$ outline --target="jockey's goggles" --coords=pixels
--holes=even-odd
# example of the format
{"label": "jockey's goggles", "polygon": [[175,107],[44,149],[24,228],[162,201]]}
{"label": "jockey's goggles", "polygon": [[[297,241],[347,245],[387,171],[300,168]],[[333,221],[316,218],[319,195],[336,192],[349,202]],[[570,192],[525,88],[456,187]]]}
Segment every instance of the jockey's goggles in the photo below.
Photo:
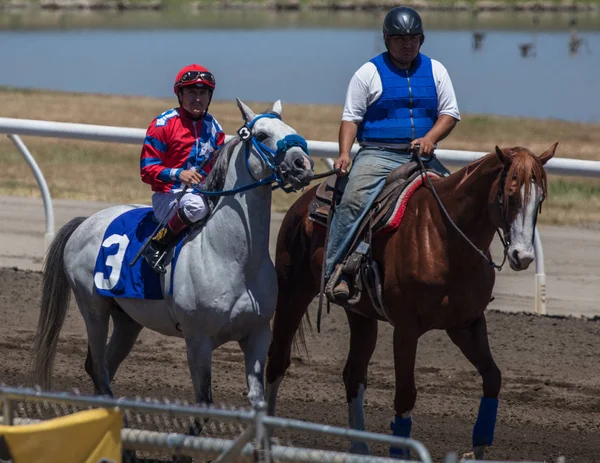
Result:
{"label": "jockey's goggles", "polygon": [[188,71],[183,75],[177,83],[178,85],[187,84],[195,82],[200,82],[204,81],[205,82],[213,87],[215,86],[215,79],[212,73],[203,71]]}

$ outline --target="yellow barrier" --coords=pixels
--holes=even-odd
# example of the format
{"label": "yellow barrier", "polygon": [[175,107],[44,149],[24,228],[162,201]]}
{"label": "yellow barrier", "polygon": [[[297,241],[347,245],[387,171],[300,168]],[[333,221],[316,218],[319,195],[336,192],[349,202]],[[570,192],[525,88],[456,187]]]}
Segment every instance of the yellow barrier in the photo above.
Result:
{"label": "yellow barrier", "polygon": [[78,462],[87,463],[121,463],[121,444],[120,433],[122,425],[122,415],[119,411],[104,409],[96,409],[80,412],[35,424],[16,426],[0,426],[0,460],[8,460],[14,463]]}

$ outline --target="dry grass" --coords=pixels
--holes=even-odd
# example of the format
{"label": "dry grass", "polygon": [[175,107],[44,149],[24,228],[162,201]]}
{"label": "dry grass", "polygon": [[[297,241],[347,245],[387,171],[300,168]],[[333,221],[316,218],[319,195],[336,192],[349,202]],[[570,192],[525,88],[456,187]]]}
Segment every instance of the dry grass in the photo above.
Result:
{"label": "dry grass", "polygon": [[[33,137],[23,137],[44,173],[53,197],[120,202],[149,202],[151,190],[139,180],[139,146]],[[556,141],[561,142],[556,156],[581,159],[600,160],[600,124],[584,124],[559,121],[487,116],[464,115],[463,119],[450,138],[442,143],[441,148],[480,151],[492,151],[495,145],[504,146],[522,145],[540,153]],[[0,116],[19,118],[145,128],[156,115],[177,104],[175,99],[162,99],[37,91],[22,91],[3,89],[0,93]],[[590,180],[551,178],[550,183],[550,200],[542,217],[542,222],[560,224],[584,224],[598,221],[600,217],[600,189]],[[337,137],[341,106],[293,105],[284,103],[284,119],[307,139],[335,141]],[[0,177],[0,194],[37,197],[39,192],[30,170],[7,138],[1,138],[0,151],[3,167]],[[230,135],[242,124],[239,112],[234,102],[212,102],[211,111]],[[284,210],[298,197],[277,192],[274,199],[275,210]],[[269,104],[246,102],[256,111],[266,109]]]}

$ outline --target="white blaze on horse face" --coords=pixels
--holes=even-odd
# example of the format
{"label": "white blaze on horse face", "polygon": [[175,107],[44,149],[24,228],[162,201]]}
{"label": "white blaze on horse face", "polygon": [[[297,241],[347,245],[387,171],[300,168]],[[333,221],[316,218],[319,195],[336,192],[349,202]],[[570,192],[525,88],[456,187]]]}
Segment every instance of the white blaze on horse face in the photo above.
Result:
{"label": "white blaze on horse face", "polygon": [[521,187],[520,193],[523,206],[510,225],[510,245],[508,249],[508,258],[510,266],[514,270],[525,270],[534,259],[535,255],[533,243],[535,229],[536,218],[538,211],[538,206],[542,196],[541,187],[532,184],[530,198],[526,204],[524,200],[525,186]]}

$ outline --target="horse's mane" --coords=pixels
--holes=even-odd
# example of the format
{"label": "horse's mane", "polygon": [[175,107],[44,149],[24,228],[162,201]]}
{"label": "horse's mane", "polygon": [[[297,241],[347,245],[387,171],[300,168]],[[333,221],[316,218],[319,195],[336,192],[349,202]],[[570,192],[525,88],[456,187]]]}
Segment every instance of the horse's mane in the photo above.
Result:
{"label": "horse's mane", "polygon": [[[204,184],[204,189],[208,191],[219,191],[223,189],[230,162],[235,146],[240,142],[240,138],[236,136],[221,146],[213,155],[216,159],[211,168],[210,172],[206,178]],[[215,197],[217,200],[219,197]]]}
{"label": "horse's mane", "polygon": [[[512,180],[516,181],[516,190],[519,191],[524,187],[524,195],[523,202],[528,203],[533,183],[541,187],[545,196],[547,196],[547,183],[546,174],[542,164],[538,157],[533,154],[529,149],[518,146],[510,149],[509,154],[511,155],[512,161],[507,174],[505,185],[504,197],[506,202],[508,201]],[[509,205],[505,203],[505,208]],[[520,201],[520,195],[517,195]]]}

